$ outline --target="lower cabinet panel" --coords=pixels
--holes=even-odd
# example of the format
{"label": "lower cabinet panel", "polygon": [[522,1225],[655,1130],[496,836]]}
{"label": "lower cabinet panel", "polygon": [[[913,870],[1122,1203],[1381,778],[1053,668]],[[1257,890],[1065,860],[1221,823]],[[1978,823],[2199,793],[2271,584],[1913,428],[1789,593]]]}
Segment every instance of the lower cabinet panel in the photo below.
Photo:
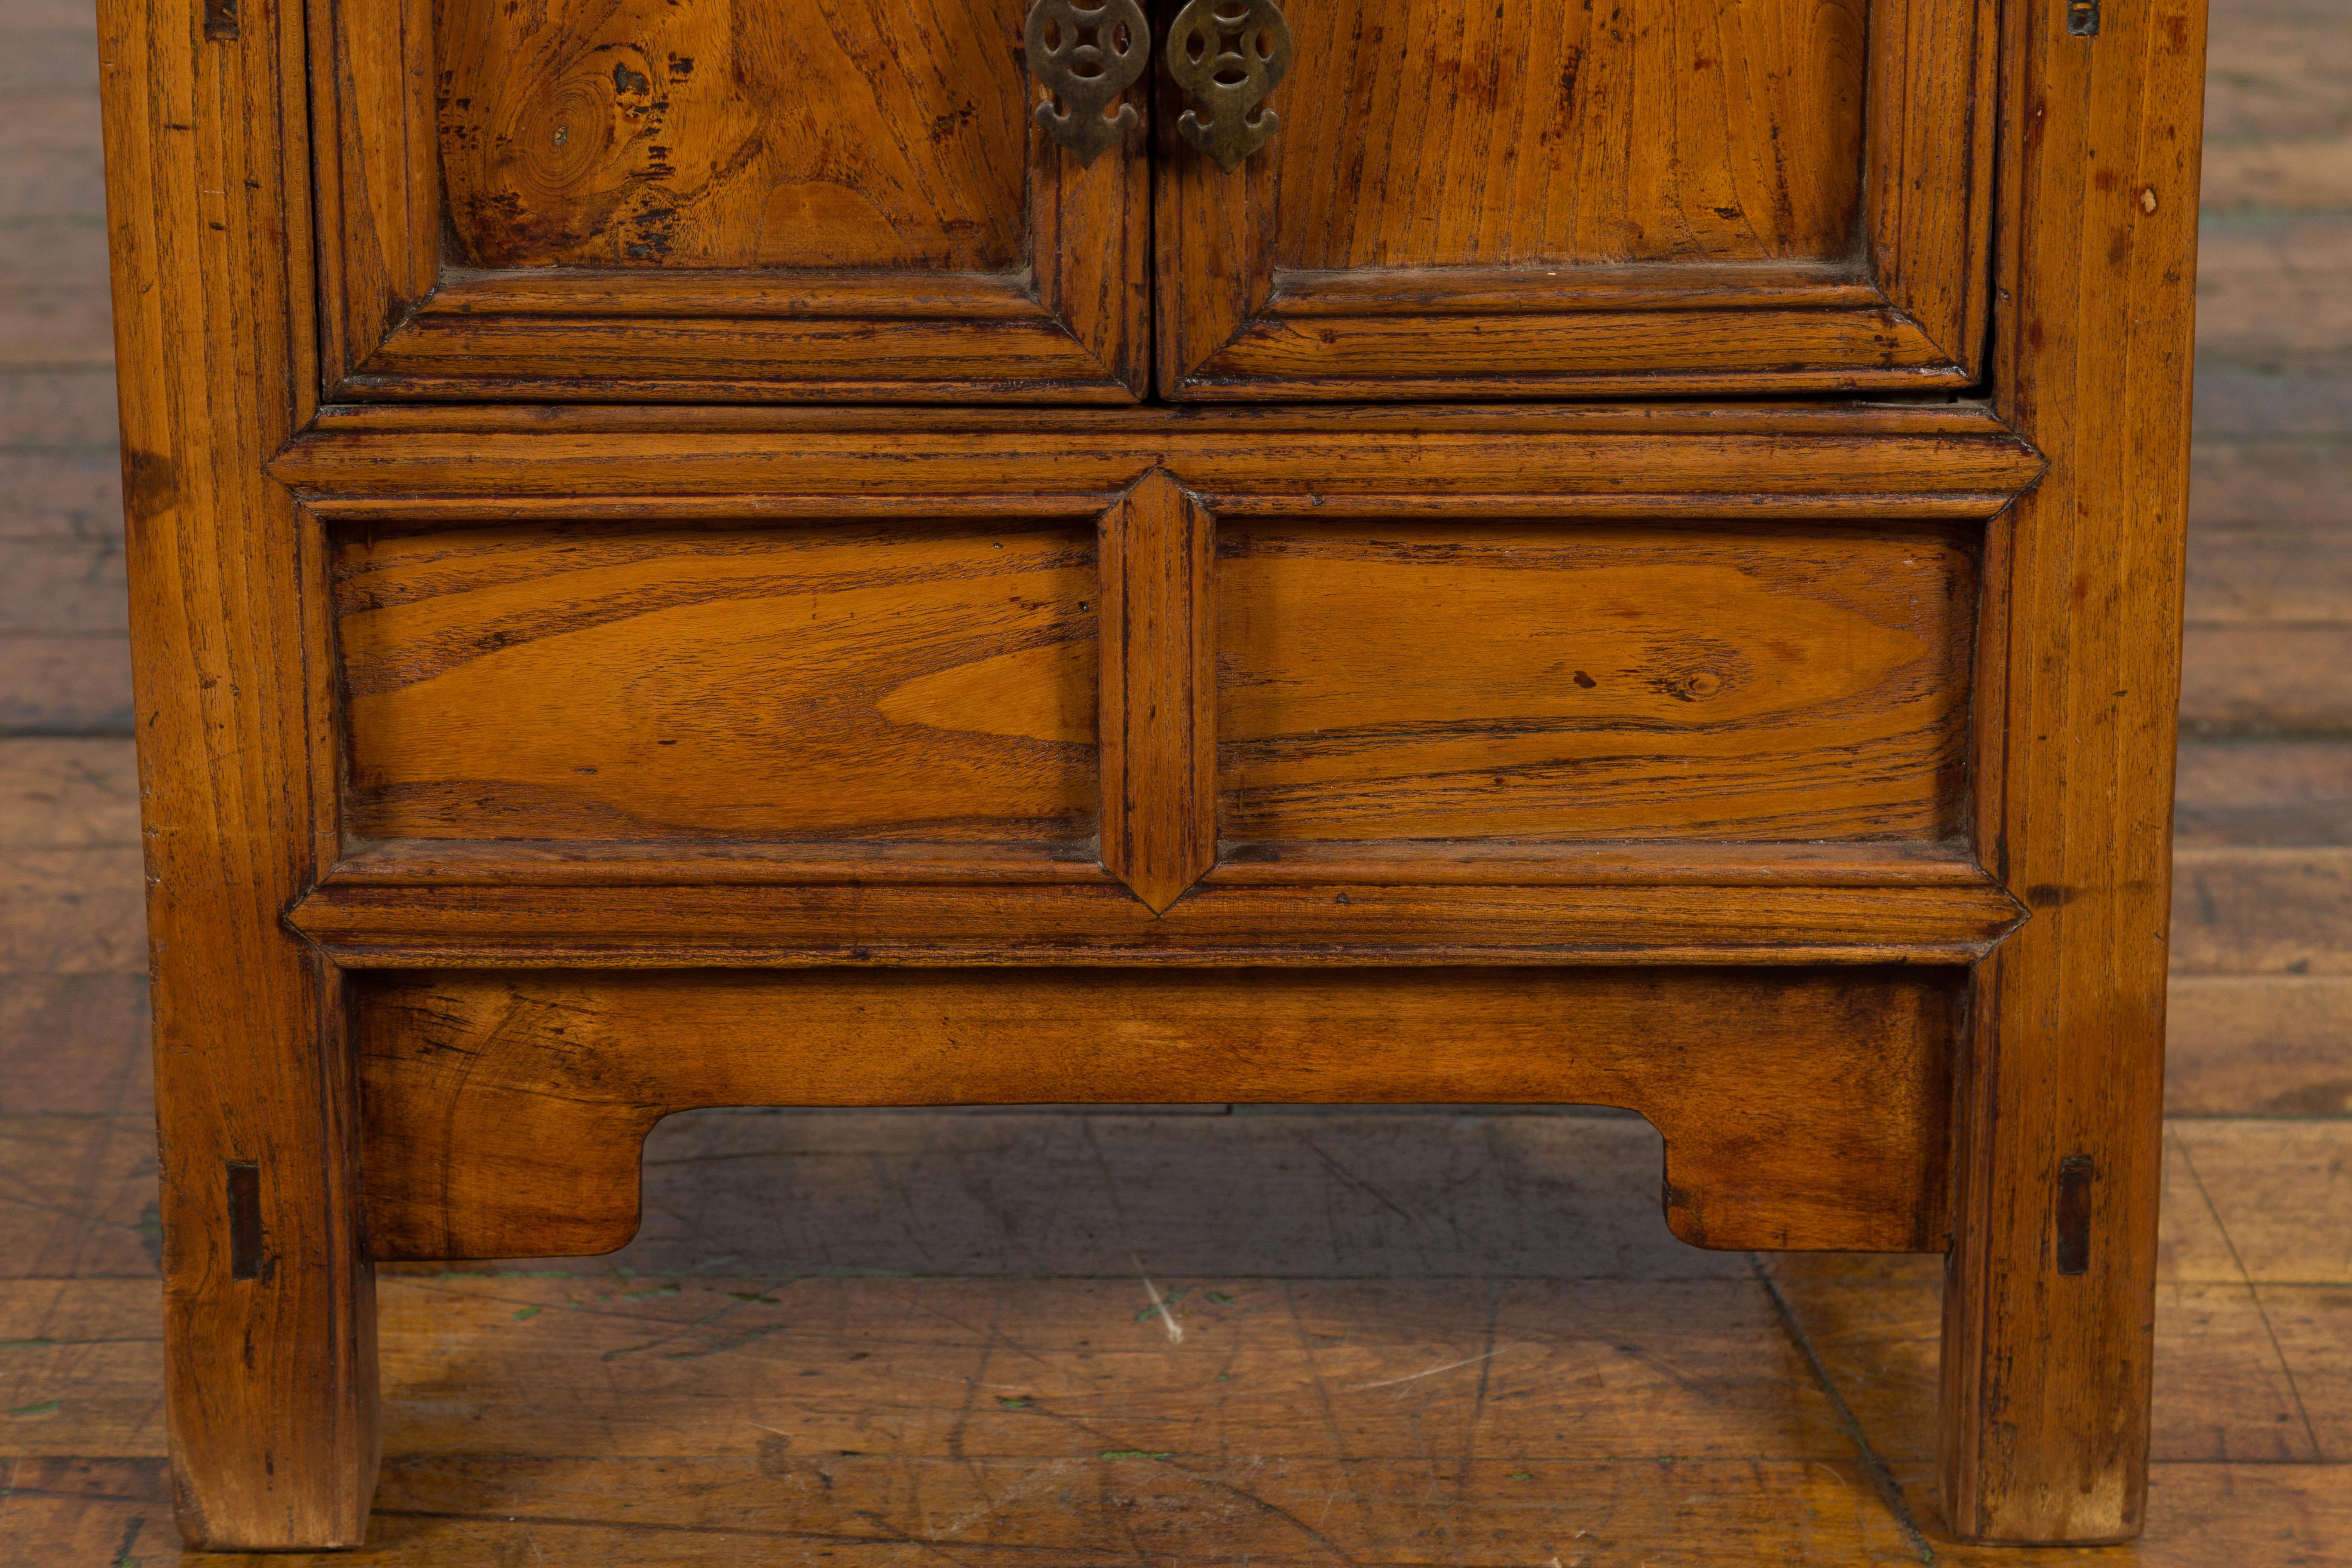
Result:
{"label": "lower cabinet panel", "polygon": [[1221,528],[1217,577],[1222,831],[1231,840],[1948,838],[1959,829],[1978,573],[1972,534],[1927,528],[1816,530],[1763,525],[1628,526],[1441,521],[1416,524],[1233,523]]}
{"label": "lower cabinet panel", "polygon": [[1091,526],[1002,524],[741,526],[581,523],[344,534],[330,548],[345,731],[347,830],[357,839],[827,839],[953,842],[1087,838],[1097,812],[1095,546]]}
{"label": "lower cabinet panel", "polygon": [[1665,1134],[1663,1204],[1675,1235],[1706,1247],[1934,1250],[1945,1246],[1952,1056],[1966,974],[1962,969],[1885,966],[1836,969],[985,970],[383,972],[353,975],[368,1228],[377,1258],[412,1259],[587,1255],[623,1246],[636,1228],[642,1139],[664,1114],[715,1105],[866,1106],[1075,1102],[1601,1103],[1639,1110]]}
{"label": "lower cabinet panel", "polygon": [[[1454,840],[1945,841],[1962,832],[1979,532],[1965,526],[1512,522],[1475,517],[1399,522],[1221,520],[1204,617],[1214,658],[1218,834],[1227,844]],[[339,534],[330,547],[342,708],[346,832],[355,840],[1084,843],[1097,823],[1100,574],[1093,527],[1011,520],[1001,523],[550,524]]]}

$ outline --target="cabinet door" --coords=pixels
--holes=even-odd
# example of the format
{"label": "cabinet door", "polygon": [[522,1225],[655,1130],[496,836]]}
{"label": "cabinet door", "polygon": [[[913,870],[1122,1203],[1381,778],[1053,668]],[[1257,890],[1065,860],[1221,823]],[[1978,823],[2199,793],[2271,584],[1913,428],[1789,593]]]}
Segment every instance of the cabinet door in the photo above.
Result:
{"label": "cabinet door", "polygon": [[311,0],[326,399],[473,397],[534,400],[697,399],[1130,402],[1145,384],[1147,152],[1140,130],[1084,165],[1034,124],[1021,0]]}
{"label": "cabinet door", "polygon": [[1237,80],[1289,38],[1288,67],[1252,111],[1275,115],[1275,131],[1230,173],[1193,144],[1179,116],[1204,110],[1163,72],[1159,116],[1160,384],[1168,396],[1202,400],[1927,390],[1974,380],[1986,321],[1993,6],[1984,0],[1197,0],[1176,31],[1215,39]]}

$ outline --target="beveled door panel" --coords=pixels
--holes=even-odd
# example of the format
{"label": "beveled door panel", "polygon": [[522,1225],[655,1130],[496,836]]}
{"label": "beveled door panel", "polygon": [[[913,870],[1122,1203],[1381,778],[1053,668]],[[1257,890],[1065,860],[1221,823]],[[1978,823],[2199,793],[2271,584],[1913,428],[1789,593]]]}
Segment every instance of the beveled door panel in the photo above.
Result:
{"label": "beveled door panel", "polygon": [[[326,397],[376,398],[1131,401],[1143,388],[1147,148],[1139,127],[1088,161],[1063,150],[1033,118],[1041,93],[1024,59],[1024,0],[783,0],[755,5],[705,0],[314,0]],[[1141,87],[1121,95],[1142,116]]]}
{"label": "beveled door panel", "polygon": [[1969,93],[1991,70],[1994,31],[1989,0],[1637,0],[1614,7],[1449,0],[1286,0],[1289,66],[1265,102],[1277,128],[1229,174],[1175,132],[1187,96],[1164,82],[1157,123],[1161,391],[1174,397],[1225,400],[1837,390],[1962,384],[1975,378],[1986,303],[1990,123]]}

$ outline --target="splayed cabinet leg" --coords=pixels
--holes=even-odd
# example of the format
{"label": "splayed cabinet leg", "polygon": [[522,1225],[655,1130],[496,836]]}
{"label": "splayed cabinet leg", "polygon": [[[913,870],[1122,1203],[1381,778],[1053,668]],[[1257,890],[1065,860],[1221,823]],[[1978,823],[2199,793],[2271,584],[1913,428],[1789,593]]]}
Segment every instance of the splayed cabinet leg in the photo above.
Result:
{"label": "splayed cabinet leg", "polygon": [[[208,1008],[181,1012],[168,968],[158,989],[157,1039],[163,1111],[166,1398],[180,1524],[189,1542],[217,1550],[351,1546],[363,1540],[378,1458],[373,1275],[360,1245],[353,1094],[338,979],[278,941],[278,988],[256,974],[242,1017]],[[232,1100],[201,1092],[189,1079],[215,1073],[222,1054],[274,1073],[269,1093]],[[292,1037],[239,1034],[273,1022],[299,1026]],[[281,1005],[298,1016],[270,1019]]]}
{"label": "splayed cabinet leg", "polygon": [[[2047,960],[2021,936],[1980,980],[1974,1035],[1962,1079],[1955,1242],[1947,1274],[1938,1466],[1945,1516],[1956,1536],[1983,1542],[2094,1543],[2128,1540],[2141,1531],[2147,1484],[2160,1138],[2161,989],[2057,997]],[[2106,1063],[2106,1071],[2075,1077],[2085,1061]]]}
{"label": "splayed cabinet leg", "polygon": [[2014,205],[1997,258],[1991,405],[2048,459],[2049,468],[1990,529],[1976,695],[1975,844],[1979,859],[2032,913],[1979,971],[1957,1094],[1955,1221],[1945,1312],[1938,1468],[1946,1514],[1956,1535],[1978,1542],[2092,1543],[2129,1539],[2142,1529],[2147,1477],[2174,766],[2180,647],[2204,11],[2203,0],[2162,0],[2111,10],[2095,38],[2070,32],[2061,0],[2040,0],[2002,12],[2007,75],[1999,184]]}

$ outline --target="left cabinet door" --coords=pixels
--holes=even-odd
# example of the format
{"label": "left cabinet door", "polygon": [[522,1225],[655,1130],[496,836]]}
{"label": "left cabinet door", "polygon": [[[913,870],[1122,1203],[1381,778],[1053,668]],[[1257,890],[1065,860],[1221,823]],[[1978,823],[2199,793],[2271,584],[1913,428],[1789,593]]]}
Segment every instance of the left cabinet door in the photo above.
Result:
{"label": "left cabinet door", "polygon": [[[321,396],[331,402],[396,399],[1134,402],[1148,378],[1148,151],[1140,126],[1086,164],[1043,132],[1024,48],[1024,0],[309,0],[320,268]],[[1149,96],[1139,82],[1124,96],[1145,117]]]}

